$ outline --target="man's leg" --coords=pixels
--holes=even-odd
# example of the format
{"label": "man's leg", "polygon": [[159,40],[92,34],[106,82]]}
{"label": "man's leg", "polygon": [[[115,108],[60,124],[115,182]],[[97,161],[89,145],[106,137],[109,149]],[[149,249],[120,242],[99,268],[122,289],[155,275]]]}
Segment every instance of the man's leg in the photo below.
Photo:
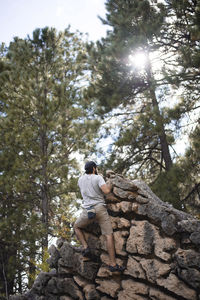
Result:
{"label": "man's leg", "polygon": [[115,266],[116,264],[115,251],[115,247],[114,242],[112,225],[107,210],[105,206],[101,204],[102,205],[98,205],[95,207],[96,209],[97,220],[101,228],[101,231],[104,236],[105,234],[106,239],[107,249],[109,256],[110,264],[111,266]]}
{"label": "man's leg", "polygon": [[81,243],[84,249],[88,248],[88,246],[83,233],[82,232],[80,228],[75,225],[74,224],[74,229],[77,237]]}
{"label": "man's leg", "polygon": [[107,245],[108,255],[109,253],[110,264],[111,266],[115,266],[116,264],[115,250],[114,241],[113,234],[108,234],[110,235],[106,235]]}
{"label": "man's leg", "polygon": [[119,266],[116,262],[115,250],[114,239],[113,234],[108,234],[107,236],[106,234],[107,242],[107,248],[109,255],[110,262],[109,269],[112,272],[123,272],[125,268],[124,266]]}
{"label": "man's leg", "polygon": [[88,247],[88,245],[85,239],[84,233],[83,233],[81,228],[85,228],[86,226],[92,222],[92,221],[88,219],[87,211],[85,210],[83,210],[81,214],[78,218],[74,224],[74,230],[76,235],[78,239],[82,245],[84,249],[87,249]]}

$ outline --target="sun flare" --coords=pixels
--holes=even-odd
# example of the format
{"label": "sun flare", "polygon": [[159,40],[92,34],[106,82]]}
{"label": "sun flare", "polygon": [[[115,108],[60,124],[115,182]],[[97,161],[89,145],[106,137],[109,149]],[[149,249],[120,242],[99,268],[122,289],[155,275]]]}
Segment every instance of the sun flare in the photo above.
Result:
{"label": "sun flare", "polygon": [[146,64],[147,60],[146,54],[143,52],[137,52],[137,53],[129,55],[129,61],[133,67],[138,68],[136,69],[143,68],[144,68]]}

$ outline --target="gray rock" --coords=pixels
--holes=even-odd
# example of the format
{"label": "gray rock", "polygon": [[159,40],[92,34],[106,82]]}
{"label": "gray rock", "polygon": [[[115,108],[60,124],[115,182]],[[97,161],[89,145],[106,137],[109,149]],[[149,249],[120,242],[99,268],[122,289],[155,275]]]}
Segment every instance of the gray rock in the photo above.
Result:
{"label": "gray rock", "polygon": [[54,245],[50,245],[52,246],[48,249],[49,254],[51,255],[50,258],[47,259],[47,262],[51,268],[57,268],[58,264],[58,261],[60,257],[60,254],[56,247]]}
{"label": "gray rock", "polygon": [[149,286],[143,283],[137,282],[131,279],[127,279],[129,280],[122,280],[122,287],[123,289],[119,291],[118,298],[120,300],[125,300],[123,299],[130,300],[141,300],[148,299],[147,296],[148,296]]}
{"label": "gray rock", "polygon": [[198,270],[191,268],[183,269],[179,268],[177,269],[178,273],[178,277],[188,284],[190,286],[196,289],[199,289],[200,287],[200,272]]}
{"label": "gray rock", "polygon": [[73,267],[74,265],[73,256],[74,252],[73,248],[69,243],[65,242],[60,249],[60,255],[62,259],[63,263],[65,266],[66,267]]}
{"label": "gray rock", "polygon": [[189,232],[187,233],[199,232],[200,230],[200,221],[196,220],[192,219],[194,220],[187,220],[183,219],[183,220],[178,222],[178,231],[181,232]]}
{"label": "gray rock", "polygon": [[123,178],[120,176],[116,175],[111,181],[113,185],[113,186],[117,187],[126,191],[128,190],[129,191],[137,191],[138,189],[138,187],[133,183],[134,182]]}
{"label": "gray rock", "polygon": [[144,279],[146,279],[146,274],[140,263],[140,258],[134,257],[129,256],[127,264],[127,268],[124,273],[124,274],[129,275],[135,278]]}
{"label": "gray rock", "polygon": [[126,250],[130,253],[147,254],[153,253],[152,252],[153,248],[154,232],[155,232],[152,225],[147,221],[132,221],[132,225],[133,225],[130,230],[130,234],[128,238],[126,246]]}
{"label": "gray rock", "polygon": [[89,247],[90,248],[92,253],[96,256],[100,256],[100,250],[101,246],[100,239],[96,236],[90,233],[85,233],[85,238]]}
{"label": "gray rock", "polygon": [[153,221],[158,224],[159,224],[170,214],[166,211],[166,207],[162,205],[159,205],[155,202],[151,200],[150,199],[149,203],[142,205],[141,204],[138,208],[138,214],[146,216]]}
{"label": "gray rock", "polygon": [[40,296],[36,294],[35,294],[33,290],[31,290],[26,293],[25,294],[27,300],[46,300],[45,297],[46,296]]}
{"label": "gray rock", "polygon": [[91,261],[76,260],[76,262],[74,268],[77,272],[77,273],[85,278],[90,280],[94,280],[94,278],[95,278],[99,268],[99,264],[95,262]]}
{"label": "gray rock", "polygon": [[63,259],[59,259],[58,266],[58,273],[59,275],[63,275],[68,276],[70,273],[71,275],[72,269],[72,268],[65,267],[63,266],[64,264],[62,260]]}
{"label": "gray rock", "polygon": [[63,238],[58,238],[56,242],[57,247],[60,248],[61,248],[63,244],[65,241]]}
{"label": "gray rock", "polygon": [[109,295],[115,299],[117,299],[116,295],[120,288],[120,285],[118,281],[113,278],[109,278],[111,279],[96,279],[96,283],[100,285],[96,288],[103,293]]}
{"label": "gray rock", "polygon": [[154,288],[150,288],[149,295],[149,299],[156,300],[177,300],[177,299],[176,295],[175,298],[166,294],[162,292],[158,289]]}
{"label": "gray rock", "polygon": [[52,278],[48,281],[47,287],[47,291],[52,294],[56,294],[58,293],[57,284],[57,278],[54,277]]}
{"label": "gray rock", "polygon": [[[57,296],[53,294],[54,295],[47,293],[46,294],[42,300],[60,300],[58,294]],[[38,300],[40,300],[39,298]]]}
{"label": "gray rock", "polygon": [[186,284],[181,280],[174,274],[170,273],[168,277],[166,278],[161,278],[157,280],[157,284],[160,286],[162,286],[167,290],[177,295],[177,299],[179,299],[181,298],[179,296],[183,297],[181,299],[194,300],[196,300],[196,291],[193,289],[188,287],[188,285]]}
{"label": "gray rock", "polygon": [[156,230],[155,232],[154,239],[154,252],[155,256],[161,259],[166,262],[170,262],[170,261],[172,258],[172,253],[176,250],[177,244],[176,240],[170,237],[163,237],[158,233],[160,232]]}
{"label": "gray rock", "polygon": [[67,278],[61,279],[57,279],[57,284],[58,292],[61,294],[66,294],[70,295],[73,299],[83,299],[83,296],[77,285],[75,283],[73,279],[71,278]]}
{"label": "gray rock", "polygon": [[40,295],[35,294],[34,290],[32,290],[28,291],[27,293],[25,293],[26,298],[27,296],[27,300],[47,300],[47,297],[43,295],[42,296]]}
{"label": "gray rock", "polygon": [[141,197],[143,196],[139,195],[136,197],[136,201],[141,204],[145,204],[149,202],[149,198]]}
{"label": "gray rock", "polygon": [[59,300],[73,300],[71,297],[67,296],[61,296]]}
{"label": "gray rock", "polygon": [[[9,300],[28,300],[28,298],[24,295],[11,295],[9,298]],[[7,298],[3,298],[1,299],[5,299]]]}
{"label": "gray rock", "polygon": [[179,248],[175,254],[174,257],[179,266],[180,267],[185,269],[190,267],[191,268],[196,268],[200,269],[200,253],[197,252],[191,249],[186,250],[182,249]]}
{"label": "gray rock", "polygon": [[153,283],[157,281],[158,278],[161,278],[166,276],[170,271],[170,266],[167,264],[163,263],[156,259],[141,259],[140,262],[141,265],[146,274],[146,279],[147,277],[148,281]]}
{"label": "gray rock", "polygon": [[43,293],[44,291],[45,286],[46,286],[48,281],[50,280],[51,276],[49,273],[45,272],[41,272],[36,279],[33,285],[32,290],[34,292],[39,295]]}
{"label": "gray rock", "polygon": [[73,300],[71,297],[67,296],[61,296],[59,300]]}
{"label": "gray rock", "polygon": [[181,221],[182,220],[189,220],[194,219],[193,216],[190,215],[184,212],[180,211],[176,209],[170,204],[159,199],[152,191],[146,183],[141,180],[133,180],[132,182],[139,188],[137,192],[138,192],[138,194],[143,196],[151,200],[151,203],[155,205],[160,205],[163,207],[165,207],[166,211],[167,212],[175,215],[177,220]]}
{"label": "gray rock", "polygon": [[195,244],[196,245],[200,245],[200,232],[198,231],[196,231],[192,233],[189,238],[191,242]]}
{"label": "gray rock", "polygon": [[106,170],[106,178],[113,178],[117,175],[116,174],[114,171],[110,170]]}
{"label": "gray rock", "polygon": [[85,286],[83,290],[84,290],[84,292],[86,300],[100,300],[100,296],[94,284],[89,284]]}
{"label": "gray rock", "polygon": [[127,190],[124,190],[118,187],[114,187],[113,191],[114,195],[115,195],[120,198],[123,199],[128,199],[126,200],[130,199],[131,200],[136,198],[138,196],[135,193]]}
{"label": "gray rock", "polygon": [[144,182],[137,180],[132,182],[113,172],[109,172],[108,176],[114,187],[112,192],[106,198],[114,231],[114,239],[117,258],[117,263],[126,267],[124,274],[113,274],[107,269],[110,262],[107,250],[106,236],[101,235],[99,224],[92,224],[83,230],[84,235],[94,255],[91,259],[83,258],[81,254],[81,246],[76,248],[62,239],[58,239],[57,246],[50,246],[49,251],[51,256],[48,261],[52,269],[49,273],[42,272],[37,278],[31,290],[23,295],[10,296],[10,300],[71,300],[75,299],[86,300],[104,299],[133,300],[142,300],[146,299],[159,300],[173,300],[178,299],[197,300],[200,289],[200,221],[188,214],[173,208],[170,204],[161,201]]}
{"label": "gray rock", "polygon": [[152,199],[156,202],[162,205],[163,203],[152,191],[149,187],[144,181],[140,180],[133,180],[132,183],[136,185],[138,188],[138,194],[146,197],[147,198]]}
{"label": "gray rock", "polygon": [[167,235],[171,236],[177,231],[176,226],[176,219],[174,215],[171,214],[167,216],[162,220],[161,225],[161,226],[163,230]]}

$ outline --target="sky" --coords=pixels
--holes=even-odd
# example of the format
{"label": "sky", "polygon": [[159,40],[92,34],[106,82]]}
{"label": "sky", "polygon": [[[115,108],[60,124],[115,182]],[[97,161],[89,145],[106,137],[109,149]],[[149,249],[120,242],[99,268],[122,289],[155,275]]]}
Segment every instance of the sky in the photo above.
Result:
{"label": "sky", "polygon": [[72,31],[78,30],[81,32],[89,34],[88,39],[91,40],[96,40],[104,36],[108,27],[102,24],[98,17],[98,16],[105,17],[105,0],[0,0],[0,42],[4,42],[7,46],[12,41],[14,36],[17,36],[24,39],[29,33],[30,37],[35,28],[42,28],[46,26],[54,27],[58,30],[64,30],[70,23]]}

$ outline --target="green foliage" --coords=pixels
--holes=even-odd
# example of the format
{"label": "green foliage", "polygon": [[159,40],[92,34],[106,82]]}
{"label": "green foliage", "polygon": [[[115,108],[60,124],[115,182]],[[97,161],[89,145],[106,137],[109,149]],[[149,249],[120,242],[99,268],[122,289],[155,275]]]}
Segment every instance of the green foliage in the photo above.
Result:
{"label": "green foliage", "polygon": [[[190,118],[197,122],[194,112],[199,109],[199,71],[199,43],[196,38],[199,24],[199,4],[195,1],[139,1],[135,0],[127,1],[106,0],[107,13],[103,23],[110,26],[107,36],[95,44],[88,45],[90,67],[92,72],[92,80],[87,92],[87,97],[92,99],[96,108],[96,113],[102,116],[105,124],[101,129],[104,133],[104,137],[108,138],[112,135],[113,141],[107,153],[101,149],[100,153],[107,157],[104,167],[108,167],[128,175],[133,178],[138,177],[149,183],[157,194],[164,200],[174,204],[178,208],[185,209],[182,185],[186,183],[187,179],[184,174],[184,169],[174,149],[177,140],[184,133],[182,129]],[[143,69],[134,67],[127,57],[133,55],[141,50],[146,56],[146,63]],[[154,64],[155,60],[159,62],[160,66]],[[188,161],[186,156],[182,161]],[[111,124],[109,129],[107,122]]]}
{"label": "green foliage", "polygon": [[54,229],[53,233],[54,237],[61,238],[68,241],[68,242],[72,242],[73,240],[73,223],[75,222],[76,218],[75,214],[79,206],[77,202],[77,196],[75,193],[71,193],[67,195],[66,195],[61,199],[63,200],[59,202],[59,206],[57,208],[57,213],[55,217],[54,218],[54,223],[53,227]]}
{"label": "green foliage", "polygon": [[[63,32],[58,32],[54,29],[46,28],[36,29],[31,37],[24,39],[15,38],[6,51],[2,52],[0,67],[0,91],[1,103],[0,138],[2,147],[0,153],[0,178],[1,196],[3,200],[0,205],[0,219],[1,239],[4,243],[3,254],[7,256],[6,260],[7,264],[6,273],[9,283],[9,293],[13,293],[14,281],[18,287],[18,292],[22,291],[25,287],[21,285],[24,269],[29,268],[34,273],[33,266],[26,264],[30,257],[33,262],[37,257],[39,252],[47,248],[49,236],[54,235],[56,217],[61,206],[67,205],[68,217],[73,217],[70,211],[71,199],[67,196],[78,191],[76,181],[79,170],[79,161],[76,154],[88,151],[92,145],[92,138],[99,125],[97,121],[88,120],[88,113],[82,91],[85,81],[85,69],[86,65],[84,57],[85,47],[78,34],[73,34],[67,29]],[[6,253],[6,247],[12,247],[14,251]],[[17,262],[9,264],[11,260]]]}
{"label": "green foliage", "polygon": [[49,263],[48,265],[47,260],[50,256],[46,247],[44,250],[43,256],[41,260],[41,261],[30,260],[30,264],[32,264],[35,268],[35,272],[31,273],[28,274],[29,279],[31,283],[30,286],[32,286],[32,284],[35,280],[39,273],[44,272],[49,272],[50,270]]}
{"label": "green foliage", "polygon": [[181,169],[175,165],[171,168],[169,172],[161,172],[154,182],[151,183],[151,187],[154,193],[164,201],[170,203],[176,208],[182,210],[185,208],[185,203],[180,201],[180,191],[179,186],[181,182],[184,182],[184,177],[183,173]]}
{"label": "green foliage", "polygon": [[184,156],[180,162],[180,165],[184,175],[185,173],[185,180],[181,186],[180,185],[182,198],[187,209],[190,213],[194,214],[199,217],[200,201],[200,192],[199,194],[200,186],[200,176],[199,178],[200,170],[200,142],[199,138],[200,132],[200,128],[199,123],[195,128],[190,134],[189,139],[190,137],[190,143],[186,150],[185,156]]}
{"label": "green foliage", "polygon": [[[157,161],[158,171],[163,168],[170,169],[172,165],[172,159],[169,152],[169,148],[170,142],[173,143],[167,135],[165,120],[161,112],[158,93],[161,93],[161,88],[157,89],[158,83],[156,77],[153,73],[150,58],[151,53],[159,49],[159,45],[156,41],[162,36],[162,28],[166,11],[165,6],[160,4],[156,7],[151,5],[150,1],[116,1],[112,0],[106,2],[107,13],[106,18],[103,22],[111,26],[113,30],[108,32],[107,37],[98,42],[95,46],[92,44],[88,46],[90,63],[92,72],[92,81],[88,91],[88,97],[93,97],[97,107],[97,113],[106,117],[113,117],[113,122],[115,122],[114,117],[120,111],[124,116],[120,120],[123,125],[119,124],[119,134],[117,135],[114,149],[118,160],[120,152],[126,154],[122,157],[126,161],[124,165],[130,167],[138,162],[138,158],[142,155],[142,147],[145,149],[147,154],[143,160],[142,165],[147,159],[149,163]],[[129,61],[128,57],[141,50],[146,54],[147,63],[143,71],[135,70]],[[152,144],[156,146],[156,150],[152,149]],[[136,130],[137,138],[133,135]],[[160,152],[158,159],[157,152]],[[135,156],[133,151],[138,154]],[[146,168],[146,163],[143,168]]]}

